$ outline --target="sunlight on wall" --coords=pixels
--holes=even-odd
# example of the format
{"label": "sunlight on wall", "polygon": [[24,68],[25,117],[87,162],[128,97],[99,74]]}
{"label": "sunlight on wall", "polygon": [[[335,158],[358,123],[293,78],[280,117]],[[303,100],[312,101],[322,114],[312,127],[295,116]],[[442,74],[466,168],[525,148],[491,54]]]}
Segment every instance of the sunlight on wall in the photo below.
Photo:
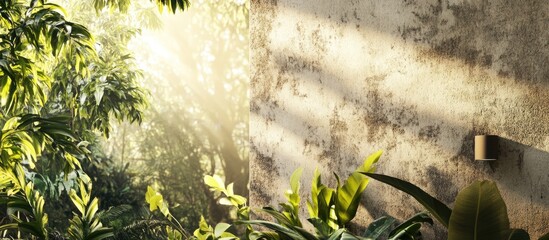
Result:
{"label": "sunlight on wall", "polygon": [[[378,149],[386,149],[378,171],[412,181],[428,189],[450,203],[459,189],[478,178],[484,178],[496,180],[510,209],[511,221],[514,226],[541,232],[543,228],[533,223],[547,218],[549,202],[538,193],[547,190],[548,175],[543,172],[549,168],[547,129],[543,123],[549,121],[549,110],[544,105],[542,96],[547,96],[547,85],[536,81],[546,70],[540,69],[524,78],[510,74],[515,60],[508,57],[522,54],[528,50],[509,50],[507,42],[512,37],[491,36],[503,33],[489,20],[480,21],[474,18],[482,13],[479,6],[466,2],[436,3],[406,3],[399,1],[374,1],[336,5],[326,1],[277,1],[275,5],[257,4],[252,29],[252,50],[252,95],[251,142],[254,147],[253,165],[271,161],[280,176],[264,177],[262,171],[252,172],[252,181],[275,181],[286,188],[290,174],[298,166],[304,166],[303,192],[307,192],[314,168],[319,167],[325,177],[333,172],[347,173],[357,167],[361,159]],[[369,221],[383,211],[402,218],[421,208],[416,205],[404,210],[400,199],[404,196],[374,182],[367,194],[368,203],[362,206],[360,221]],[[474,134],[497,134],[505,139],[500,161],[492,166],[472,162],[472,143]],[[251,197],[260,205],[283,201],[283,194],[278,189]],[[500,23],[507,29],[514,29],[513,18],[498,16]],[[467,32],[478,34],[461,43],[454,39]],[[532,211],[535,217],[525,217],[520,208]],[[476,31],[474,21],[489,30]],[[431,234],[442,237],[440,229]],[[532,65],[541,64],[527,57]],[[492,8],[504,6],[498,1]],[[472,24],[463,20],[469,17]]]}
{"label": "sunlight on wall", "polygon": [[[297,83],[284,85],[275,95],[285,102],[283,109],[275,109],[274,116],[283,116],[282,111],[313,123],[318,122],[319,127],[329,125],[326,117],[331,114],[341,98],[357,100],[354,104],[343,108],[354,108],[362,104],[360,99],[366,97],[369,86],[360,86],[363,78],[382,76],[384,80],[377,86],[380,95],[387,96],[382,100],[391,104],[410,107],[425,116],[429,116],[439,122],[452,126],[463,133],[457,136],[449,132],[445,133],[448,137],[440,139],[449,141],[428,143],[434,144],[448,155],[456,154],[460,144],[452,139],[461,139],[478,108],[478,101],[485,102],[481,106],[497,101],[518,101],[528,90],[527,86],[515,83],[510,79],[501,78],[489,70],[469,68],[466,64],[456,59],[427,59],[420,56],[423,47],[413,47],[401,40],[375,30],[364,27],[359,31],[347,25],[337,26],[332,21],[302,14],[293,8],[279,7],[277,18],[274,23],[278,26],[270,34],[271,39],[277,39],[270,44],[279,65],[289,64],[294,58],[304,62],[311,62],[320,72],[305,68],[291,73],[281,72],[282,77],[292,77]],[[317,35],[332,41],[324,46],[325,55],[318,55],[314,40],[307,38],[311,36],[295,30],[295,19],[299,19],[298,28],[314,29],[318,26],[329,26],[314,31]],[[476,82],[469,81],[472,71],[483,75],[485,83],[481,86]],[[281,151],[293,152],[295,142],[285,139],[286,145],[279,147]],[[403,133],[409,141],[416,138],[418,129],[412,129]],[[288,126],[289,131],[300,131],[299,126]],[[279,120],[295,125],[295,119]],[[405,157],[409,149],[405,149],[400,157]],[[352,114],[340,114],[344,117],[352,117]],[[421,123],[432,119],[419,119]],[[486,96],[484,89],[491,89]],[[329,135],[328,131],[318,135]],[[279,131],[264,129],[269,132]],[[342,112],[347,109],[337,109]],[[297,42],[301,44],[290,44]]]}

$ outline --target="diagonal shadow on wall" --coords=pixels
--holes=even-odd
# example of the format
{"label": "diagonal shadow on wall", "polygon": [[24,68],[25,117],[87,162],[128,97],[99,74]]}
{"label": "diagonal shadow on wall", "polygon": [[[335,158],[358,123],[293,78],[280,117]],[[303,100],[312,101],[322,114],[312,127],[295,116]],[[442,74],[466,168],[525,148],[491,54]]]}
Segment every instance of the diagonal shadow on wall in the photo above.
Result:
{"label": "diagonal shadow on wall", "polygon": [[[282,50],[267,52],[271,60],[275,62],[278,75],[269,80],[259,78],[261,84],[252,85],[252,91],[265,93],[267,97],[256,95],[251,99],[252,111],[269,121],[275,122],[319,148],[326,149],[323,156],[330,169],[344,172],[355,167],[360,141],[349,147],[348,135],[354,130],[334,127],[341,122],[346,122],[344,115],[331,114],[331,118],[336,119],[325,126],[312,126],[308,124],[311,117],[293,109],[291,104],[303,104],[298,100],[307,98],[307,90],[299,87],[299,82],[331,94],[354,106],[335,106],[336,110],[346,108],[354,108],[368,126],[367,139],[386,139],[383,143],[390,149],[399,143],[392,135],[404,135],[409,141],[426,142],[442,150],[456,153],[449,159],[434,159],[456,167],[457,173],[431,166],[414,172],[414,168],[422,159],[417,159],[401,162],[401,169],[388,169],[390,174],[406,179],[420,175],[417,185],[429,187],[435,195],[450,205],[459,188],[479,177],[493,179],[507,192],[515,192],[511,197],[520,198],[543,209],[549,209],[549,203],[542,193],[547,192],[547,186],[539,182],[546,180],[549,176],[540,175],[539,168],[549,169],[548,153],[535,147],[544,146],[545,139],[549,132],[548,120],[549,108],[543,100],[549,98],[548,35],[546,28],[549,2],[532,0],[524,2],[502,1],[431,1],[427,2],[387,0],[383,1],[303,2],[299,1],[272,1],[278,8],[291,8],[304,15],[360,30],[366,28],[399,40],[407,47],[416,49],[424,59],[448,59],[462,63],[471,69],[471,79],[479,72],[498,75],[497,79],[510,82],[509,88],[518,87],[525,89],[517,107],[511,104],[498,107],[506,102],[496,102],[494,106],[478,106],[466,120],[456,121],[419,107],[417,103],[400,101],[389,93],[382,91],[379,85],[385,81],[385,76],[368,76],[363,79],[357,79],[358,86],[349,84],[338,74],[317,61],[304,57],[298,52]],[[473,162],[473,139],[476,134],[502,134],[508,137],[501,142],[501,160],[491,164]],[[372,197],[367,194],[362,204],[372,215],[385,214],[383,206],[373,206],[369,204]],[[276,92],[289,87],[295,94],[291,100],[277,98]],[[494,112],[489,109],[497,109],[506,119],[493,120]],[[441,137],[442,127],[454,134],[455,138]],[[477,79],[467,83],[486,87],[486,83]],[[495,82],[488,86],[495,86],[506,83]],[[452,179],[462,179],[457,186]],[[436,236],[443,236],[443,231],[439,229]],[[544,231],[533,226],[535,232]],[[274,111],[262,111],[263,107]]]}

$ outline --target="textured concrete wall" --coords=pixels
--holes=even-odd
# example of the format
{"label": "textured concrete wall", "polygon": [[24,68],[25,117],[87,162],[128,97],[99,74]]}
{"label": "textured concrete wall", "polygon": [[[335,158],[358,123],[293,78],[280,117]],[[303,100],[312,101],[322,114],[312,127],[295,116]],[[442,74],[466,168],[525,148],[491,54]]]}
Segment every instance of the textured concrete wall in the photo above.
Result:
{"label": "textured concrete wall", "polygon": [[[297,167],[304,166],[304,192],[308,191],[313,171],[317,166],[326,178],[331,178],[331,171],[345,175],[358,166],[364,157],[379,149],[386,151],[379,164],[378,172],[409,180],[451,205],[458,191],[477,179],[495,180],[507,204],[512,227],[527,229],[534,238],[549,230],[549,70],[549,1],[543,0],[427,0],[423,1],[401,0],[336,1],[318,0],[273,0],[269,1],[252,1],[251,20],[251,48],[252,76],[250,129],[251,153],[251,202],[256,207],[284,201],[283,191],[288,188],[289,175]],[[378,182],[370,182],[355,222],[358,229],[384,213],[403,219],[422,209],[413,199]],[[476,134],[496,134],[502,137],[500,159],[492,164],[473,161],[473,141]],[[446,231],[439,224],[425,231],[429,239],[444,239]]]}

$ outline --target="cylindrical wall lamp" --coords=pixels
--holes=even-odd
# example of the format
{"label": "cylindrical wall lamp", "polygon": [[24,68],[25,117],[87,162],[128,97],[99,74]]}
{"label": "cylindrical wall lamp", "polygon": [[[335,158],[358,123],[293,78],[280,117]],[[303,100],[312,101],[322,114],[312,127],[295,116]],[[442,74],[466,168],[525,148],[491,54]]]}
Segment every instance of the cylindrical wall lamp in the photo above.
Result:
{"label": "cylindrical wall lamp", "polygon": [[496,160],[497,160],[498,156],[498,136],[496,135],[476,135],[475,138],[474,142],[475,160],[485,161]]}

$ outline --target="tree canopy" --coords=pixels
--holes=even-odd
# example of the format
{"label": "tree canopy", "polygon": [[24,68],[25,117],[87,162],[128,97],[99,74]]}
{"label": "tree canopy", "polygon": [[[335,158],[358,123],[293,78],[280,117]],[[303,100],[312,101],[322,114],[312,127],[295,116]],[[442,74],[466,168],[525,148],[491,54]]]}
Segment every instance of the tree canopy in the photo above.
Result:
{"label": "tree canopy", "polygon": [[[0,192],[1,203],[7,204],[7,212],[2,212],[0,229],[4,236],[45,239],[55,237],[56,231],[48,226],[48,216],[44,209],[45,201],[44,192],[48,177],[36,182],[34,177],[38,174],[56,176],[79,183],[68,192],[76,210],[65,236],[74,239],[100,239],[113,236],[112,229],[102,226],[97,215],[98,199],[91,199],[91,181],[82,170],[82,163],[97,161],[90,150],[98,134],[108,136],[112,120],[136,122],[141,122],[143,111],[146,105],[145,93],[135,80],[141,75],[132,64],[131,58],[120,46],[100,48],[93,34],[83,25],[67,19],[67,13],[61,5],[43,0],[6,0],[0,2]],[[173,12],[188,9],[189,1],[159,1],[158,5]],[[98,12],[103,8],[116,6],[123,12],[130,1],[94,1],[94,6]]]}
{"label": "tree canopy", "polygon": [[[156,29],[159,25],[157,12],[175,13],[190,8],[188,0],[96,0],[92,1],[44,0],[7,0],[0,3],[0,202],[8,210],[0,212],[0,232],[6,237],[36,239],[165,239],[195,228],[204,214],[227,219],[228,213],[215,207],[216,200],[202,180],[204,174],[219,173],[235,184],[235,190],[243,194],[247,192],[247,67],[247,21],[249,5],[230,1],[197,2],[196,7],[202,10],[188,20],[202,26],[189,35],[189,29],[172,32],[187,45],[198,45],[198,50],[177,52],[187,64],[199,70],[186,73],[186,78],[179,77],[181,73],[169,70],[153,77],[151,69],[137,62],[128,46],[131,40],[141,32],[143,25]],[[165,193],[167,205],[173,206],[174,221],[158,218],[144,206],[145,185],[153,184]],[[126,132],[130,123],[143,123],[143,131]],[[114,152],[105,147],[103,138],[110,138],[119,149]],[[168,89],[158,86],[158,78],[167,79]],[[128,144],[127,138],[137,138],[139,146]],[[159,99],[162,93],[171,97]],[[181,221],[185,226],[173,225]]]}

